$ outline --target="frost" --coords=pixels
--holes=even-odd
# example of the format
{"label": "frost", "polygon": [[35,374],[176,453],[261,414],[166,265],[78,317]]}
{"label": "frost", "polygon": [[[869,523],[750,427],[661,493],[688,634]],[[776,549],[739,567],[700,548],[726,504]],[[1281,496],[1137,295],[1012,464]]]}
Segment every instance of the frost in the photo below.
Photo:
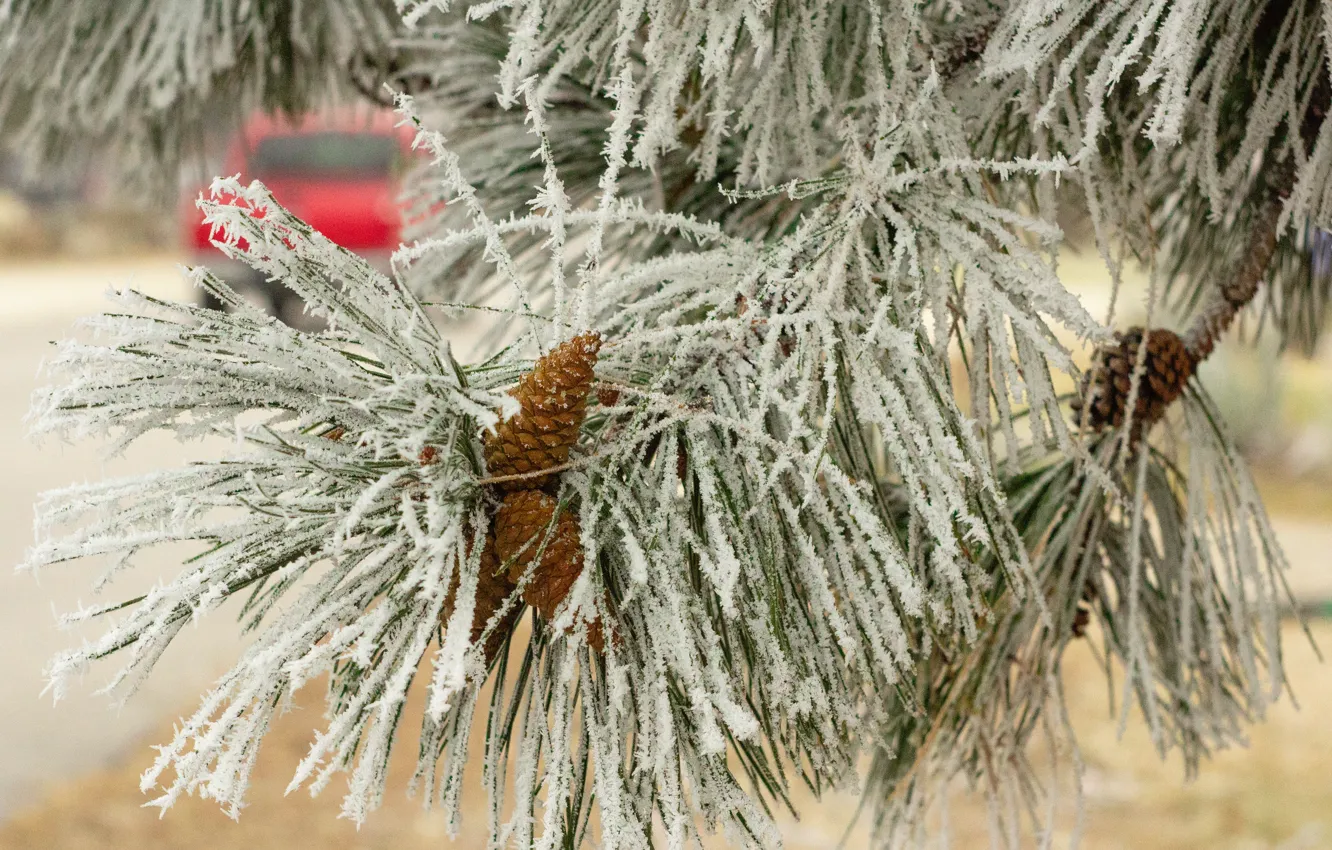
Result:
{"label": "frost", "polygon": [[[352,0],[334,5],[289,4],[282,0],[132,0],[128,3],[74,2],[50,6],[34,0],[15,0],[0,7],[0,40],[5,45],[0,87],[0,127],[27,153],[55,158],[68,152],[73,137],[92,145],[113,145],[138,162],[140,176],[160,190],[171,191],[177,185],[175,168],[181,158],[197,153],[202,135],[226,122],[240,122],[257,110],[295,113],[328,104],[344,86],[337,83],[340,75],[370,76],[374,70],[373,57],[390,47],[400,23],[390,0]],[[31,109],[34,98],[45,102],[41,110]]]}
{"label": "frost", "polygon": [[[816,789],[852,787],[872,755],[865,790],[884,844],[922,837],[940,790],[961,774],[987,795],[1000,844],[1056,819],[1025,745],[1044,734],[1053,754],[1072,742],[1057,672],[1082,607],[1101,625],[1104,652],[1124,665],[1122,711],[1140,708],[1159,750],[1182,752],[1187,767],[1234,741],[1281,689],[1276,613],[1283,559],[1236,450],[1195,388],[1175,421],[1187,459],[1146,443],[1135,456],[1067,424],[1073,345],[1108,335],[1058,279],[1055,215],[1067,192],[1086,205],[1112,274],[1134,253],[1155,263],[1174,305],[1226,262],[1227,235],[1249,226],[1257,198],[1281,197],[1284,224],[1328,220],[1332,144],[1315,116],[1326,21],[1303,3],[1259,20],[1258,5],[1175,0],[854,3],[649,0],[399,1],[390,57],[368,4],[352,3],[282,37],[241,27],[231,37],[272,36],[304,68],[358,67],[362,50],[428,73],[419,93],[393,100],[425,160],[408,181],[409,234],[387,277],[284,210],[261,184],[219,177],[201,204],[221,250],[298,294],[328,329],[302,333],[254,310],[202,268],[187,273],[230,307],[222,313],[128,293],[57,350],[29,420],[36,435],[107,438],[113,452],[154,430],[231,439],[229,456],[136,478],[74,486],[42,497],[31,570],[91,556],[110,559],[98,591],[112,590],[137,553],[163,543],[196,547],[178,575],[137,598],[82,607],[67,622],[105,621],[104,635],[52,662],[52,692],[105,657],[123,662],[108,689],[127,697],[185,623],[236,608],[252,640],[143,777],[161,807],[197,792],[238,813],[263,732],[303,685],[327,679],[325,721],[289,784],[316,792],[349,773],[343,813],[360,823],[381,800],[406,701],[419,691],[425,703],[412,786],[458,830],[464,764],[480,757],[492,846],[685,849],[713,830],[748,848],[780,843],[772,816],[798,781]],[[470,640],[485,536],[498,497],[483,461],[483,435],[519,406],[507,392],[545,351],[585,330],[603,337],[581,438],[551,493],[580,520],[585,570],[550,621],[498,637],[504,650],[490,660],[483,645],[523,603],[515,592]],[[239,59],[230,40],[207,57],[183,56],[197,31],[144,16],[130,44],[164,44],[153,64],[66,89],[129,109],[144,85],[157,91],[151,115],[173,103],[207,104],[207,82]],[[1279,290],[1283,333],[1325,295],[1311,288]],[[238,109],[265,103],[267,77],[242,61]],[[483,342],[456,357],[442,316],[471,322]],[[43,35],[121,19],[76,5]],[[52,76],[95,78],[82,58]],[[593,622],[606,625],[604,653],[588,645]],[[469,753],[473,727],[485,723],[484,751]],[[0,109],[13,110],[15,87],[0,85]],[[55,125],[80,105],[60,96]]]}

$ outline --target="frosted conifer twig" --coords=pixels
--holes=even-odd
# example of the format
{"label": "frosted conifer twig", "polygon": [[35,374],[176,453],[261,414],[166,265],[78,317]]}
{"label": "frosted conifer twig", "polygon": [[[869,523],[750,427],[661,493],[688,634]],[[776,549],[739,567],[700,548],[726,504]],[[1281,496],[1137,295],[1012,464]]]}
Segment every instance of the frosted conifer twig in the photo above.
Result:
{"label": "frosted conifer twig", "polygon": [[[1104,437],[1072,432],[1057,387],[1074,368],[1068,340],[1107,337],[1055,275],[1060,188],[1075,174],[1104,256],[1156,256],[1168,296],[1189,306],[1254,232],[1284,338],[1314,339],[1326,281],[1293,282],[1301,236],[1274,242],[1254,223],[1277,176],[1292,186],[1277,223],[1329,220],[1332,140],[1307,118],[1326,111],[1325,21],[1312,4],[1130,0],[1114,3],[796,0],[788,5],[672,0],[410,0],[343,3],[320,21],[265,3],[212,3],[220,17],[165,21],[168,0],[136,0],[124,9],[24,2],[23,28],[0,22],[15,44],[53,45],[78,30],[92,49],[41,71],[0,74],[0,109],[41,140],[102,139],[108,116],[130,111],[132,142],[173,118],[154,153],[171,153],[211,105],[303,107],[396,60],[426,86],[398,103],[430,158],[411,179],[410,236],[386,278],[237,178],[215,184],[232,202],[206,205],[224,252],[298,293],[330,328],[306,335],[269,320],[200,270],[192,274],[233,309],[227,315],[126,294],[119,314],[90,320],[94,341],[63,344],[33,415],[38,432],[112,436],[114,449],[159,428],[183,438],[228,434],[230,456],[134,480],[86,484],[46,498],[31,566],[109,556],[103,591],[117,588],[138,551],[165,542],[197,547],[178,575],[140,597],[87,605],[69,618],[107,622],[106,634],[54,663],[54,686],[108,655],[124,661],[116,693],[128,693],[184,624],[238,604],[252,641],[144,779],[165,784],[161,805],[196,790],[237,811],[262,734],[300,686],[328,679],[325,722],[291,784],[317,791],[348,771],[344,813],[359,821],[379,802],[408,693],[419,687],[425,702],[413,784],[457,829],[471,727],[489,724],[482,764],[492,844],[684,849],[708,828],[752,848],[780,841],[772,816],[801,780],[818,790],[851,784],[867,750],[876,752],[867,789],[884,842],[921,837],[939,789],[961,773],[989,798],[1002,837],[1057,817],[1023,748],[1036,728],[1057,743],[1069,732],[1056,676],[1077,623],[1130,673],[1124,685],[1161,751],[1180,751],[1187,768],[1237,739],[1280,689],[1280,553],[1238,452],[1203,392],[1189,385],[1177,407],[1189,461],[1144,440],[1127,476]],[[519,603],[501,604],[473,642],[482,541],[494,506],[480,435],[513,410],[506,391],[552,347],[585,330],[613,339],[595,370],[617,393],[593,398],[549,497],[578,512],[583,572],[527,639],[505,632],[493,691],[485,647]],[[485,347],[458,360],[422,300],[474,307]],[[595,654],[578,625],[601,617],[624,639]],[[242,8],[257,15],[229,41],[212,38]],[[1254,286],[1233,291],[1219,328]]]}

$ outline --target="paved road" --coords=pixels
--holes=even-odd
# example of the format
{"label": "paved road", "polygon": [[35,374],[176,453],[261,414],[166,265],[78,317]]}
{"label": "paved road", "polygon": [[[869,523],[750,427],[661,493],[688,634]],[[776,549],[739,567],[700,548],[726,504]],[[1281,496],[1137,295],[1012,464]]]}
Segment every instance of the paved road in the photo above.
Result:
{"label": "paved road", "polygon": [[[0,817],[39,796],[48,783],[94,768],[134,748],[136,759],[147,762],[145,735],[172,713],[184,710],[235,657],[238,645],[234,623],[223,612],[182,634],[138,694],[124,709],[110,713],[107,699],[92,693],[113,671],[110,667],[91,671],[85,687],[57,706],[41,696],[44,664],[54,653],[78,640],[80,635],[57,631],[54,612],[68,610],[80,600],[91,601],[89,589],[97,564],[68,566],[47,571],[36,580],[0,567],[0,622],[3,633],[0,670]],[[102,309],[107,287],[130,285],[162,296],[186,298],[191,294],[169,258],[124,264],[12,267],[0,268],[0,564],[17,564],[32,541],[32,505],[37,494],[46,489],[179,463],[209,450],[198,445],[182,447],[163,437],[146,439],[121,459],[103,463],[95,446],[32,445],[24,437],[22,419],[38,379],[35,371],[50,341],[67,335],[75,318]],[[1308,593],[1332,595],[1332,570],[1324,568],[1325,553],[1332,552],[1332,519],[1328,525],[1305,522],[1280,523],[1280,531],[1290,547],[1297,585]],[[161,576],[173,574],[177,562],[166,556],[148,562],[111,591],[128,595]]]}
{"label": "paved road", "polygon": [[[0,618],[4,634],[0,671],[0,815],[37,797],[46,783],[108,761],[138,741],[168,713],[180,710],[221,672],[238,647],[232,624],[225,616],[186,631],[166,655],[160,675],[153,675],[127,707],[112,713],[108,698],[93,694],[114,670],[94,669],[72,697],[53,706],[49,697],[42,697],[44,665],[57,651],[81,640],[82,634],[56,630],[55,614],[93,600],[89,588],[99,566],[82,564],[50,569],[36,577],[12,572],[32,540],[33,503],[39,491],[181,462],[201,449],[179,446],[166,437],[149,438],[116,461],[102,462],[97,446],[29,443],[22,420],[39,379],[37,368],[51,341],[68,335],[75,319],[103,308],[108,287],[128,285],[164,296],[189,297],[189,289],[169,259],[127,265],[10,267],[0,270],[0,467],[0,565]],[[151,559],[107,593],[127,596],[173,570],[169,557]]]}

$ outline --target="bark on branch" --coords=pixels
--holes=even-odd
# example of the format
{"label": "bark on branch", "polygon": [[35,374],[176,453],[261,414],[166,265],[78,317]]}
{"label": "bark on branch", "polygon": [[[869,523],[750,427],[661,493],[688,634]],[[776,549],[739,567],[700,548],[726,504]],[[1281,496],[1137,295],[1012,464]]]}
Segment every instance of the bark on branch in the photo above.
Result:
{"label": "bark on branch", "polygon": [[1185,343],[1196,367],[1211,354],[1220,338],[1229,328],[1240,311],[1254,299],[1275,253],[1278,242],[1278,224],[1282,210],[1282,202],[1293,186],[1293,179],[1281,181],[1280,189],[1272,193],[1257,215],[1250,231],[1241,263],[1233,278],[1215,289],[1211,299],[1194,320],[1185,337]]}

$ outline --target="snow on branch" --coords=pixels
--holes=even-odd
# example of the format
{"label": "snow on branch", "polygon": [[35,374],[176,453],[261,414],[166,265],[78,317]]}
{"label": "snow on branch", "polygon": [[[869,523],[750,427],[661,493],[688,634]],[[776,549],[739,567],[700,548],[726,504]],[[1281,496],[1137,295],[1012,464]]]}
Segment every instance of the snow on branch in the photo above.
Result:
{"label": "snow on branch", "polygon": [[[38,155],[54,155],[110,143],[140,163],[176,165],[182,155],[201,151],[205,134],[220,127],[236,127],[255,111],[295,113],[333,105],[350,87],[343,82],[354,67],[387,51],[401,25],[391,0],[359,0],[292,4],[284,0],[129,0],[125,2],[17,0],[0,10],[0,40],[6,45],[0,63],[0,124],[7,139]],[[145,175],[160,181],[166,174]]]}
{"label": "snow on branch", "polygon": [[[396,0],[409,34],[394,44],[435,65],[434,86],[396,103],[427,157],[410,194],[413,233],[386,277],[282,208],[262,184],[221,177],[200,204],[221,251],[298,294],[327,329],[303,333],[258,312],[203,269],[188,273],[228,307],[220,312],[123,293],[114,312],[86,321],[91,340],[60,344],[30,418],[34,434],[109,438],[112,452],[153,430],[230,439],[227,457],[131,479],[76,486],[43,497],[31,570],[90,556],[111,560],[98,590],[114,588],[139,551],[167,542],[195,547],[179,574],[136,597],[77,609],[66,622],[104,621],[104,635],[59,657],[50,669],[54,693],[101,658],[122,661],[108,688],[127,696],[186,622],[236,604],[251,642],[143,778],[163,806],[196,791],[238,812],[263,733],[303,685],[327,683],[326,719],[289,786],[319,792],[341,771],[351,775],[343,813],[360,822],[379,801],[409,691],[426,694],[413,786],[456,827],[472,726],[490,723],[482,759],[492,843],[524,847],[686,848],[714,829],[746,848],[780,843],[772,812],[791,805],[790,786],[846,787],[872,751],[868,790],[885,840],[919,834],[938,786],[964,770],[994,802],[1032,804],[1037,781],[1024,749],[1036,729],[1065,741],[1058,659],[1094,619],[1161,751],[1180,749],[1188,765],[1236,739],[1281,683],[1275,614],[1283,560],[1240,460],[1206,399],[1180,375],[1188,459],[1070,429],[1060,375],[1077,378],[1066,340],[1108,336],[1058,280],[1053,203],[1065,178],[1082,188],[1107,259],[1112,234],[1147,257],[1162,246],[1181,264],[1243,223],[1281,174],[1290,200],[1262,233],[1273,268],[1285,221],[1324,212],[1323,21],[1308,4],[1164,2],[989,4],[799,0],[795,5],[669,0],[520,0],[466,4]],[[121,18],[74,5],[67,22],[103,34],[104,51],[57,70],[152,125],[171,109],[204,109],[215,62],[237,75],[230,103],[268,107],[268,72],[219,47],[155,83],[161,99],[142,105],[143,67],[100,78],[90,71],[127,48],[103,31]],[[360,4],[340,6],[287,55],[300,107],[322,90],[303,74],[386,39]],[[481,348],[456,359],[436,306],[491,324]],[[139,33],[169,58],[194,38],[175,24]],[[558,549],[559,593],[534,591]],[[288,43],[254,20],[243,44]],[[14,108],[27,81],[0,88],[0,110]]]}

